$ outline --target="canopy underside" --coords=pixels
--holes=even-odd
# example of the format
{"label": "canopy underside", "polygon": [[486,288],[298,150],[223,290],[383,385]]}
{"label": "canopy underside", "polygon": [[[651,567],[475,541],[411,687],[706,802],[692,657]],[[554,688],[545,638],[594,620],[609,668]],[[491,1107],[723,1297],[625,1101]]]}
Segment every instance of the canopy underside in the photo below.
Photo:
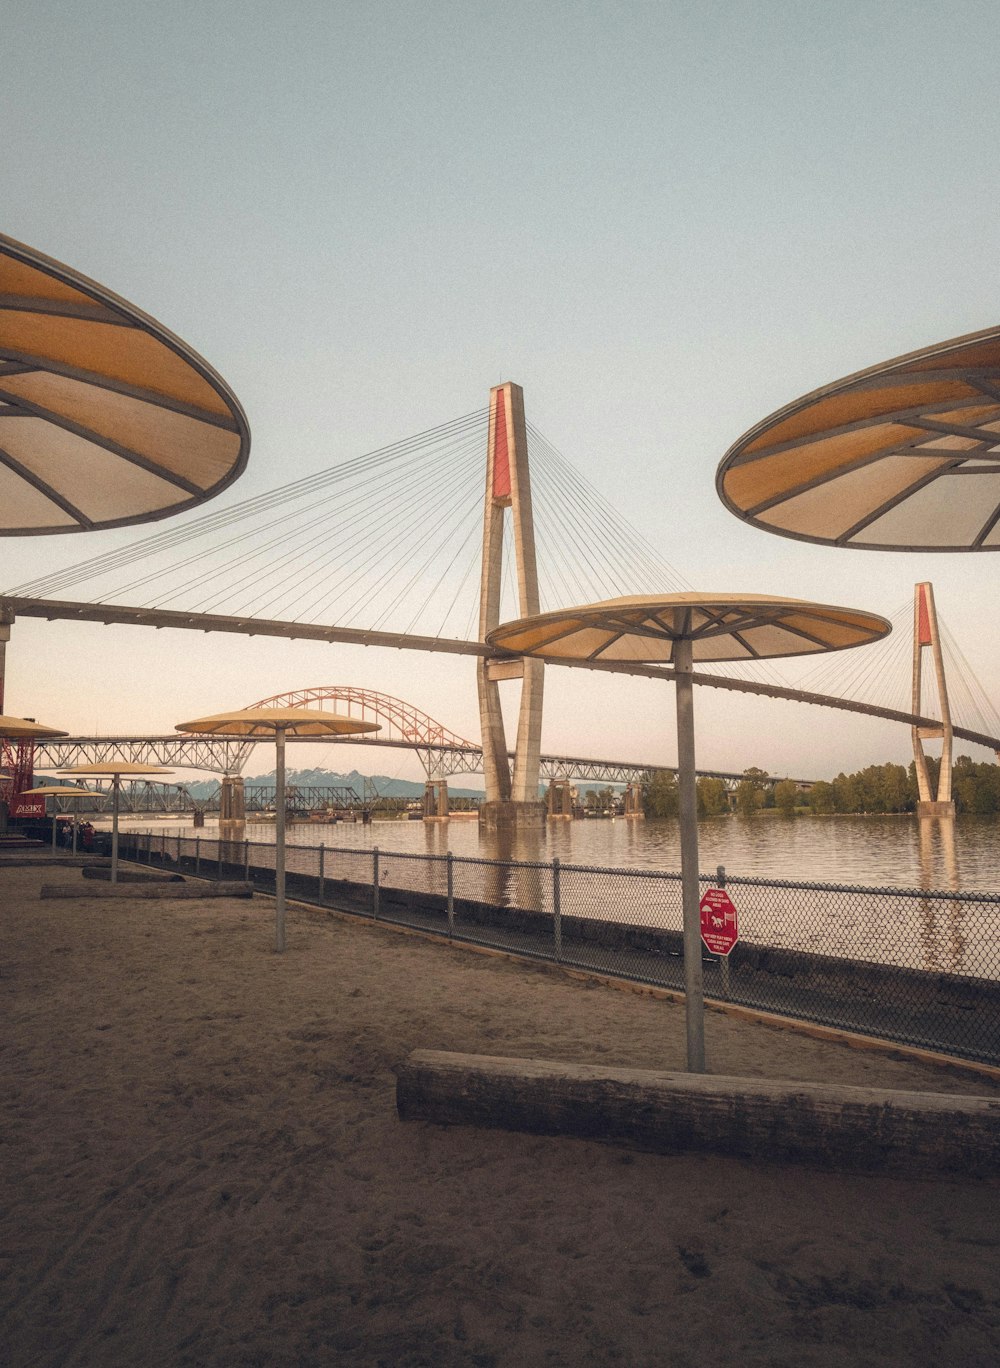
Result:
{"label": "canopy underside", "polygon": [[808,654],[866,644],[888,633],[890,624],[874,614],[801,601],[763,596],[681,594],[659,598],[623,598],[542,615],[506,624],[489,634],[489,644],[508,651],[557,659],[620,661],[673,664],[678,640],[691,640],[694,662],[715,662],[749,660]]}
{"label": "canopy underside", "polygon": [[790,537],[834,545],[891,550],[1000,550],[1000,330],[992,330],[930,348],[850,377],[804,398],[766,419],[735,443],[720,464],[716,482],[720,496],[729,509],[750,524]]}
{"label": "canopy underside", "polygon": [[124,300],[64,266],[0,235],[0,534],[17,535],[86,530],[158,519],[218,494],[245,469],[250,433],[242,409],[224,381],[186,344]]}

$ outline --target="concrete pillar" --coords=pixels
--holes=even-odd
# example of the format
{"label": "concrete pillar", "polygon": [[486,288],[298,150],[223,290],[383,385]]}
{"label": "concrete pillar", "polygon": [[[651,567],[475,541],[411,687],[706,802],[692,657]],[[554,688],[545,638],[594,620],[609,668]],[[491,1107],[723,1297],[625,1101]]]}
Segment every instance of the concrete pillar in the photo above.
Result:
{"label": "concrete pillar", "polygon": [[645,815],[642,804],[642,794],[641,785],[636,782],[629,782],[626,787],[624,802],[624,817],[629,818],[643,819]]}
{"label": "concrete pillar", "polygon": [[[918,790],[917,812],[919,816],[954,817],[955,809],[952,793],[952,769],[953,735],[942,652],[932,585],[927,581],[915,585],[912,711],[919,716],[922,712],[922,660],[924,647],[931,648],[941,715],[941,725],[936,727],[915,727],[911,729]],[[930,777],[923,745],[924,739],[940,739],[942,743],[941,757],[936,796],[931,791]]]}
{"label": "concrete pillar", "polygon": [[220,820],[245,820],[245,792],[243,776],[238,775],[225,775],[221,781],[220,792]]}
{"label": "concrete pillar", "polygon": [[[540,661],[479,662],[477,669],[487,799],[480,812],[481,826],[492,830],[509,826],[539,828],[545,824],[545,804],[539,800],[539,775],[544,667]],[[510,507],[513,525],[519,616],[538,614],[539,601],[522,387],[509,382],[491,389],[484,520],[480,612],[480,641],[500,623],[503,570],[503,535],[505,510]],[[500,678],[521,678],[521,696],[513,772],[510,767],[499,695]]]}
{"label": "concrete pillar", "polygon": [[426,780],[423,807],[423,821],[448,821],[450,815],[447,779]]}
{"label": "concrete pillar", "polygon": [[222,779],[220,789],[220,840],[242,840],[245,835],[245,791],[244,780],[241,775],[225,775]]}
{"label": "concrete pillar", "polygon": [[565,779],[552,779],[547,792],[547,816],[549,820],[573,820],[571,784]]}

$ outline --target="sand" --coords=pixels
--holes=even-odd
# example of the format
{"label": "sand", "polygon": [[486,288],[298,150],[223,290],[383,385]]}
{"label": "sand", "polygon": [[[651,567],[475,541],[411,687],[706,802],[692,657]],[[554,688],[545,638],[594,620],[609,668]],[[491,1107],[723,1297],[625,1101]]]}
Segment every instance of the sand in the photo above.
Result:
{"label": "sand", "polygon": [[[271,902],[38,902],[37,889],[51,871],[0,869],[0,993],[3,1024],[1,1323],[5,1365],[352,1365],[418,1366],[625,1365],[995,1364],[1000,1358],[999,1188],[991,1182],[907,1180],[702,1156],[660,1157],[588,1142],[399,1122],[394,1107],[394,1070],[414,1047],[674,1068],[684,1066],[683,1009],[677,1005],[349,920],[291,908],[287,954],[273,954]],[[706,1025],[711,1072],[997,1095],[990,1080],[711,1014]]]}

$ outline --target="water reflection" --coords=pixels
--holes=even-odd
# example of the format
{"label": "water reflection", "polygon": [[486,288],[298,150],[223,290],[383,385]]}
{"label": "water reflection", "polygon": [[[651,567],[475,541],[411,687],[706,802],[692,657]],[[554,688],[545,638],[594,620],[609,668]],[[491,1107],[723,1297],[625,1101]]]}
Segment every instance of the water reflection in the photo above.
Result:
{"label": "water reflection", "polygon": [[[921,940],[925,968],[935,971],[963,972],[965,959],[964,910],[961,901],[920,899]],[[960,887],[956,835],[956,819],[951,816],[921,816],[917,818],[919,843],[920,885],[921,889],[957,892]]]}
{"label": "water reflection", "polygon": [[[785,820],[763,814],[747,819],[734,814],[699,823],[700,864],[707,874],[721,864],[734,876],[918,888],[996,891],[1000,888],[1000,825],[995,818],[966,816],[930,833],[930,860],[923,857],[920,829],[915,817],[803,817]],[[677,823],[672,820],[635,822],[617,818],[548,823],[546,831],[519,834],[514,858],[545,862],[557,855],[562,862],[585,865],[680,871]],[[447,823],[395,822],[320,824],[296,824],[288,829],[289,844],[405,852],[500,859],[499,846],[479,834],[476,821],[459,820]],[[199,834],[185,821],[151,821],[149,817],[123,819],[123,827],[214,837],[217,831],[211,819]],[[247,822],[246,837],[250,842],[274,842],[273,824]]]}

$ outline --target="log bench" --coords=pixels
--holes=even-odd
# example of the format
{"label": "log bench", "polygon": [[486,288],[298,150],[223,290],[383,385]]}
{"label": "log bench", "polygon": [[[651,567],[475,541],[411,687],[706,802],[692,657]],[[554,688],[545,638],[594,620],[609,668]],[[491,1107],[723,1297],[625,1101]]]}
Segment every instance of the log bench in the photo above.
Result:
{"label": "log bench", "polygon": [[254,889],[252,884],[244,882],[204,883],[176,882],[108,883],[81,882],[69,884],[42,884],[39,895],[41,899],[169,899],[248,898],[253,896]]}
{"label": "log bench", "polygon": [[397,1109],[401,1120],[490,1127],[596,1140],[662,1154],[697,1151],[763,1161],[802,1161],[822,1168],[983,1177],[1000,1171],[1000,1098],[909,1092],[780,1080],[705,1075],[419,1050],[411,1054],[397,1074]]}
{"label": "log bench", "polygon": [[22,854],[10,853],[0,853],[0,868],[57,867],[65,869],[75,868],[98,867],[110,868],[110,862],[105,856],[85,854],[74,855],[60,851],[53,853],[48,849],[39,853],[26,851]]}
{"label": "log bench", "polygon": [[[119,868],[117,875],[117,883],[175,883],[186,882],[181,874],[137,869],[127,869]],[[95,867],[84,867],[82,873],[84,878],[110,882],[111,874],[110,863],[105,861],[102,865]]]}

